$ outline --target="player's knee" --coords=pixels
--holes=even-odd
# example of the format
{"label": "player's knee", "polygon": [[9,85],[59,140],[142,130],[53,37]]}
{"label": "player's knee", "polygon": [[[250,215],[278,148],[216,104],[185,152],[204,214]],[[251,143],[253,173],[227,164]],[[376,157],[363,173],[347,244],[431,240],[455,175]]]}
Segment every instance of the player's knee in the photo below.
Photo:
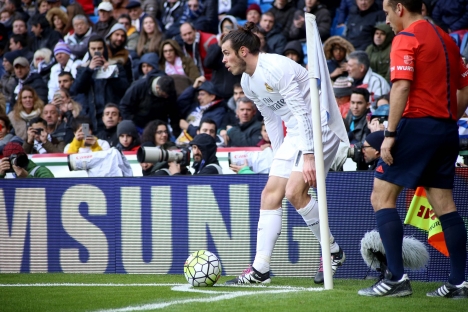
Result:
{"label": "player's knee", "polygon": [[261,200],[262,202],[262,209],[277,209],[282,206],[281,205],[284,194],[279,194],[279,192],[274,190],[274,189],[265,188],[262,192]]}
{"label": "player's knee", "polygon": [[295,207],[297,207],[298,204],[304,196],[303,192],[297,188],[291,188],[291,187],[286,189],[285,198]]}

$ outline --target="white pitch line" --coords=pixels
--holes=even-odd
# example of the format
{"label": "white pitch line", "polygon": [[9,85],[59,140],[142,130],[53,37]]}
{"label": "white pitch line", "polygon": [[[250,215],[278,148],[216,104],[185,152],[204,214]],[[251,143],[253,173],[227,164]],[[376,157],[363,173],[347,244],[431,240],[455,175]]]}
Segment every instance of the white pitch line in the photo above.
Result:
{"label": "white pitch line", "polygon": [[122,284],[104,283],[100,284],[92,283],[35,283],[33,284],[0,284],[0,287],[161,287],[176,286],[185,285],[183,284],[174,283],[162,284],[152,283],[142,284],[134,283],[130,284]]}

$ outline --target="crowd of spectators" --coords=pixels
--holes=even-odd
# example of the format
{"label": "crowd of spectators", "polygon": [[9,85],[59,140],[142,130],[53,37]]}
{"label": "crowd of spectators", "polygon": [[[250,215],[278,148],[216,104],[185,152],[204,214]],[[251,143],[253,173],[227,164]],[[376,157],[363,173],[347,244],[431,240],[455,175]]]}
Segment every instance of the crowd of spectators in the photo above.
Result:
{"label": "crowd of spectators", "polygon": [[[105,150],[114,147],[124,151],[135,151],[140,145],[166,148],[188,145],[198,133],[206,133],[214,138],[218,147],[262,146],[267,136],[262,129],[262,119],[253,102],[244,96],[239,76],[233,76],[224,66],[220,44],[224,35],[247,21],[257,23],[262,52],[282,54],[305,66],[305,12],[315,15],[337,101],[352,143],[364,142],[367,134],[383,129],[381,116],[374,117],[380,99],[387,100],[390,89],[389,56],[394,33],[386,23],[381,0],[276,0],[264,3],[259,0],[115,0],[108,1],[89,0],[6,0],[0,2],[0,51],[3,61],[0,67],[0,151],[11,139],[19,142],[26,153],[74,153]],[[423,11],[429,22],[437,24],[448,32],[462,36],[468,31],[468,0],[424,0]],[[144,174],[154,172],[153,164],[142,164]],[[338,28],[344,29],[339,36],[333,35]]]}

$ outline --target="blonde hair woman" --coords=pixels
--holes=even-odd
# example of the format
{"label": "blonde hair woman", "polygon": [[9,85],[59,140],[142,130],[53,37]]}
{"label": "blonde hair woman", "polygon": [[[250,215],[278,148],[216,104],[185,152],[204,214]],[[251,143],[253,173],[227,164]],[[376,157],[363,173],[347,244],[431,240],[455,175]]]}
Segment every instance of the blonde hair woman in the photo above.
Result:
{"label": "blonde hair woman", "polygon": [[137,46],[137,54],[141,57],[144,53],[152,52],[159,53],[159,47],[163,37],[163,35],[159,28],[157,21],[152,16],[148,16],[143,19],[143,23],[142,27],[140,31],[140,35]]}
{"label": "blonde hair woman", "polygon": [[27,129],[29,125],[29,121],[32,119],[40,116],[42,112],[44,105],[43,101],[40,99],[34,89],[28,86],[24,86],[19,93],[17,101],[12,111],[8,114],[11,124],[14,129],[17,136],[22,138],[23,140],[27,140]]}

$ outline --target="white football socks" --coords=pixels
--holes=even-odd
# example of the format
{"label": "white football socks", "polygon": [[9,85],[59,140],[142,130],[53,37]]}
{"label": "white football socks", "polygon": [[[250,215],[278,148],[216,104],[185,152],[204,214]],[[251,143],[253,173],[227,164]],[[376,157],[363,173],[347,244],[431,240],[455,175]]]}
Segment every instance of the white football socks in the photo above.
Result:
{"label": "white football socks", "polygon": [[[318,205],[315,199],[311,198],[310,202],[303,208],[296,210],[303,218],[305,222],[310,229],[314,234],[321,244],[320,224],[319,219],[319,212]],[[339,251],[339,245],[335,242],[334,238],[329,231],[330,251],[331,253],[335,253]]]}
{"label": "white football socks", "polygon": [[261,273],[267,273],[270,269],[270,260],[275,245],[278,238],[281,233],[282,223],[282,208],[275,210],[260,210],[260,215],[258,223],[256,256],[252,266]]}

